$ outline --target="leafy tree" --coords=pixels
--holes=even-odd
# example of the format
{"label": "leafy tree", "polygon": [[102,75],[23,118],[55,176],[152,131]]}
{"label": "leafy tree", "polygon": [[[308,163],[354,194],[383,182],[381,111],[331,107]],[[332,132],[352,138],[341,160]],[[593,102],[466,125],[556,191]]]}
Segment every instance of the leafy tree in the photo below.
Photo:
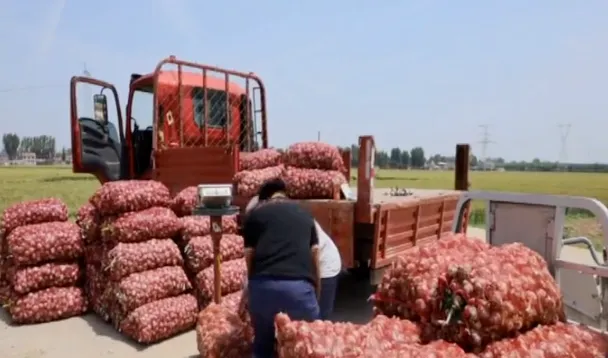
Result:
{"label": "leafy tree", "polygon": [[415,168],[421,168],[425,166],[426,160],[424,151],[422,147],[416,147],[410,150],[410,162],[412,167]]}
{"label": "leafy tree", "polygon": [[37,158],[42,159],[52,159],[54,156],[56,151],[55,144],[55,137],[46,135],[40,135],[42,136],[30,137],[24,137],[21,141],[20,152],[31,152],[35,153]]}
{"label": "leafy tree", "polygon": [[6,152],[10,160],[12,160],[16,159],[20,142],[19,136],[17,134],[13,133],[6,133],[4,134],[3,135],[3,145]]}
{"label": "leafy tree", "polygon": [[405,150],[401,150],[401,164],[403,168],[409,168],[410,166],[411,161],[410,159],[410,155],[409,151]]}
{"label": "leafy tree", "polygon": [[475,155],[471,154],[470,155],[470,161],[469,163],[471,167],[476,167],[478,164],[478,159]]}
{"label": "leafy tree", "polygon": [[390,167],[393,168],[401,168],[402,165],[401,160],[401,152],[400,148],[396,147],[391,149],[390,154]]}

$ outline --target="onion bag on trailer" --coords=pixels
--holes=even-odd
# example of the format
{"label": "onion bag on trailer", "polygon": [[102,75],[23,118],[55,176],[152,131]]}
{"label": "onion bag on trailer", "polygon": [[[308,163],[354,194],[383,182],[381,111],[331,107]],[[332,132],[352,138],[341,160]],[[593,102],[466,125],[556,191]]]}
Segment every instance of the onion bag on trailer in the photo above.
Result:
{"label": "onion bag on trailer", "polygon": [[181,226],[180,221],[171,209],[163,207],[153,207],[140,211],[127,213],[113,220],[107,220],[102,227],[102,236],[105,241],[114,242],[140,242],[156,238],[171,238],[175,236],[180,232]]}
{"label": "onion bag on trailer", "polygon": [[514,338],[505,339],[491,343],[478,356],[482,358],[499,358],[503,357],[522,358],[534,357],[539,358],[560,358],[564,357],[583,358],[605,358],[608,354],[608,340],[606,336],[579,325],[559,322],[553,325],[539,326]]}
{"label": "onion bag on trailer", "polygon": [[299,199],[328,199],[333,198],[334,191],[341,185],[347,183],[347,181],[343,173],[339,171],[330,170],[308,169],[304,169],[293,167],[287,167],[281,176],[286,185],[287,194],[290,198]]}
{"label": "onion bag on trailer", "polygon": [[[207,236],[199,236],[191,238],[186,246],[184,252],[186,259],[187,265],[193,273],[197,273],[211,266],[214,262],[213,249],[213,238],[209,235]],[[220,243],[220,255],[222,261],[228,261],[244,257],[244,240],[242,236],[231,234],[227,234],[222,236]]]}
{"label": "onion bag on trailer", "polygon": [[234,175],[233,181],[236,185],[238,195],[246,197],[252,197],[256,195],[261,187],[266,181],[278,178],[283,174],[284,167],[281,165],[260,169],[240,171]]}
{"label": "onion bag on trailer", "polygon": [[38,200],[26,201],[11,205],[3,211],[0,223],[0,227],[5,236],[9,234],[16,228],[22,226],[37,224],[56,221],[61,222],[68,220],[68,208],[61,200],[54,198],[47,198]]}
{"label": "onion bag on trailer", "polygon": [[490,248],[472,257],[469,264],[451,267],[447,275],[439,280],[436,302],[433,306],[433,322],[436,326],[439,337],[458,344],[466,349],[477,350],[492,341],[515,334],[533,327],[538,324],[553,324],[565,318],[561,294],[557,285],[547,268],[547,264],[539,254],[519,243]]}
{"label": "onion bag on trailer", "polygon": [[129,314],[127,318],[120,323],[120,331],[137,342],[147,344],[161,341],[193,328],[196,323],[198,309],[195,297],[189,294],[186,294],[178,296],[155,301],[139,307]]}
{"label": "onion bag on trailer", "polygon": [[166,239],[154,239],[143,242],[135,243],[120,243],[110,250],[105,257],[104,264],[104,268],[109,278],[115,282],[132,274],[168,266],[183,266],[183,260],[181,253],[177,245],[172,240]]}
{"label": "onion bag on trailer", "polygon": [[171,209],[180,217],[184,216],[191,215],[198,202],[198,190],[197,186],[191,186],[186,188],[181,191],[172,199],[171,204]]}
{"label": "onion bag on trailer", "polygon": [[124,180],[105,183],[94,194],[90,199],[91,204],[93,204],[101,216],[119,215],[127,212],[144,210],[155,206],[168,207],[171,202],[171,197],[168,188],[159,182],[148,180]]}
{"label": "onion bag on trailer", "polygon": [[383,358],[463,358],[479,358],[473,354],[468,354],[461,348],[458,345],[439,340],[440,341],[434,341],[424,345],[416,344],[400,344],[390,349],[370,350],[363,353],[362,357],[368,358],[372,358],[381,356]]}
{"label": "onion bag on trailer", "polygon": [[[247,278],[247,271],[246,264],[244,259],[235,259],[237,260],[226,261],[221,264],[221,292],[223,296],[240,290],[243,288]],[[214,290],[214,268],[212,266],[203,270],[196,275],[195,281],[195,285],[199,295],[200,302],[203,307],[213,300]]]}
{"label": "onion bag on trailer", "polygon": [[281,163],[282,155],[279,151],[275,149],[270,148],[268,149],[262,149],[251,153],[245,152],[240,153],[239,168],[240,171],[258,170],[270,167],[277,166]]}
{"label": "onion bag on trailer", "polygon": [[79,227],[75,224],[70,222],[50,222],[17,227],[10,233],[6,239],[7,254],[11,257],[12,262],[17,265],[34,265],[48,261],[59,260],[74,260],[83,255],[84,248]]}
{"label": "onion bag on trailer", "polygon": [[[186,216],[179,219],[181,224],[180,236],[183,243],[187,243],[192,237],[199,236],[205,236],[210,234],[211,225],[210,224],[210,217],[206,216]],[[237,215],[222,216],[222,225],[224,234],[237,234]]]}
{"label": "onion bag on trailer", "polygon": [[9,297],[9,301],[6,306],[13,322],[20,324],[30,324],[47,322],[80,315],[87,311],[88,305],[82,289],[75,287],[54,287],[39,291],[33,292],[21,297]]}
{"label": "onion bag on trailer", "polygon": [[415,319],[425,322],[429,321],[431,312],[431,302],[436,293],[438,278],[448,272],[448,268],[453,265],[466,263],[473,257],[490,248],[485,242],[469,238],[461,234],[445,237],[431,244],[413,247],[397,259],[385,273],[376,293],[372,297],[375,305],[374,309],[377,313],[409,319]]}
{"label": "onion bag on trailer", "polygon": [[197,344],[198,349],[201,358],[238,358],[251,356],[253,337],[253,330],[248,320],[243,320],[235,308],[239,303],[236,294],[230,295],[230,299],[223,299],[221,304],[212,303],[200,312],[196,326]]}
{"label": "onion bag on trailer", "polygon": [[345,168],[340,152],[336,146],[320,142],[302,142],[300,143],[296,143],[288,147],[283,156],[283,163],[287,166],[302,168],[328,170],[341,171]]}
{"label": "onion bag on trailer", "polygon": [[450,358],[467,357],[466,353],[457,345],[438,340],[428,345],[420,345],[420,328],[413,322],[382,316],[378,316],[366,325],[358,325],[350,323],[336,323],[325,321],[306,322],[302,321],[292,321],[286,314],[280,314],[275,317],[277,344],[277,351],[280,358],[322,358],[345,357],[418,357],[422,358],[433,357],[441,357]]}

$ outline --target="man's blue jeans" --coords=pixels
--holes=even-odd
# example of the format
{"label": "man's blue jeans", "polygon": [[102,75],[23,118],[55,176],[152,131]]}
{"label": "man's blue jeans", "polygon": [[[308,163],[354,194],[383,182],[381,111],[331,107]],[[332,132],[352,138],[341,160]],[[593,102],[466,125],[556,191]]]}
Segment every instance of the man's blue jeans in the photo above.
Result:
{"label": "man's blue jeans", "polygon": [[253,357],[258,358],[274,358],[275,331],[274,318],[280,312],[286,313],[292,320],[301,320],[312,321],[319,318],[319,308],[314,287],[308,280],[289,280],[266,277],[251,277],[248,283],[249,307],[255,336],[253,346]]}

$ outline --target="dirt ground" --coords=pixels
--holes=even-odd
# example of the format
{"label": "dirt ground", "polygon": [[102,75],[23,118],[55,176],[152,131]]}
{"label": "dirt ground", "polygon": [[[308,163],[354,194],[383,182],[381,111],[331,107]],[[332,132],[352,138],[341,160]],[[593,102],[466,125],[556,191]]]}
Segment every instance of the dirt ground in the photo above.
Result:
{"label": "dirt ground", "polygon": [[[194,330],[155,345],[144,347],[131,342],[93,314],[45,324],[21,326],[11,326],[9,316],[2,310],[0,314],[0,357],[5,358],[81,358],[86,355],[102,358],[106,357],[127,358],[134,357],[159,358],[176,357],[183,358],[198,357]],[[365,281],[355,281],[351,276],[345,276],[341,279],[334,316],[335,320],[363,323],[370,319],[372,315],[371,305],[367,300],[374,289]],[[569,247],[564,249],[562,257],[568,260],[584,263],[590,263],[590,257],[586,250]],[[485,237],[485,230],[472,228],[468,234],[481,238]]]}
{"label": "dirt ground", "polygon": [[[170,357],[183,358],[198,357],[195,332],[191,331],[157,344],[146,347],[130,341],[93,314],[60,321],[36,325],[14,326],[10,325],[10,319],[4,310],[0,310],[0,358],[81,358],[86,355],[98,358],[112,357],[121,358],[139,357],[152,358],[165,358]],[[364,323],[372,317],[372,306],[367,300],[373,291],[372,287],[365,281],[356,281],[349,276],[344,276],[341,280],[333,319]]]}

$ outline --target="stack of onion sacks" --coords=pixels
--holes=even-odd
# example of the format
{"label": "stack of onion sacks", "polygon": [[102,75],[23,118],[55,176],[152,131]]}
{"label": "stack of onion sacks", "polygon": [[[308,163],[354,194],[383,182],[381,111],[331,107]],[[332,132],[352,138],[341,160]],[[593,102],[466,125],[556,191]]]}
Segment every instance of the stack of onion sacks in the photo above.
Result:
{"label": "stack of onion sacks", "polygon": [[240,153],[239,171],[234,176],[233,181],[236,185],[238,195],[248,198],[256,195],[261,185],[266,181],[280,177],[284,168],[281,163],[282,155],[277,149],[263,149],[249,153],[244,152]]}
{"label": "stack of onion sacks", "polygon": [[283,158],[285,169],[280,177],[286,182],[288,196],[295,199],[331,199],[340,186],[348,182],[344,174],[345,165],[338,147],[326,143],[318,142],[300,142],[289,146],[285,152]]}
{"label": "stack of onion sacks", "polygon": [[78,226],[68,221],[68,208],[60,199],[50,198],[19,203],[11,206],[3,212],[0,224],[0,299],[15,323],[38,323],[56,320],[82,314],[87,311],[87,303],[81,286],[82,272],[79,261],[83,253],[83,245]]}
{"label": "stack of onion sacks", "polygon": [[86,253],[87,275],[87,291],[95,311],[103,318],[112,322],[117,329],[140,343],[153,343],[170,337],[194,326],[198,307],[195,297],[189,293],[192,288],[183,268],[183,260],[179,249],[172,239],[179,233],[181,226],[178,218],[170,208],[171,199],[168,189],[160,182],[132,180],[106,183],[91,197],[89,206],[82,208],[79,220],[84,235],[89,235]]}

